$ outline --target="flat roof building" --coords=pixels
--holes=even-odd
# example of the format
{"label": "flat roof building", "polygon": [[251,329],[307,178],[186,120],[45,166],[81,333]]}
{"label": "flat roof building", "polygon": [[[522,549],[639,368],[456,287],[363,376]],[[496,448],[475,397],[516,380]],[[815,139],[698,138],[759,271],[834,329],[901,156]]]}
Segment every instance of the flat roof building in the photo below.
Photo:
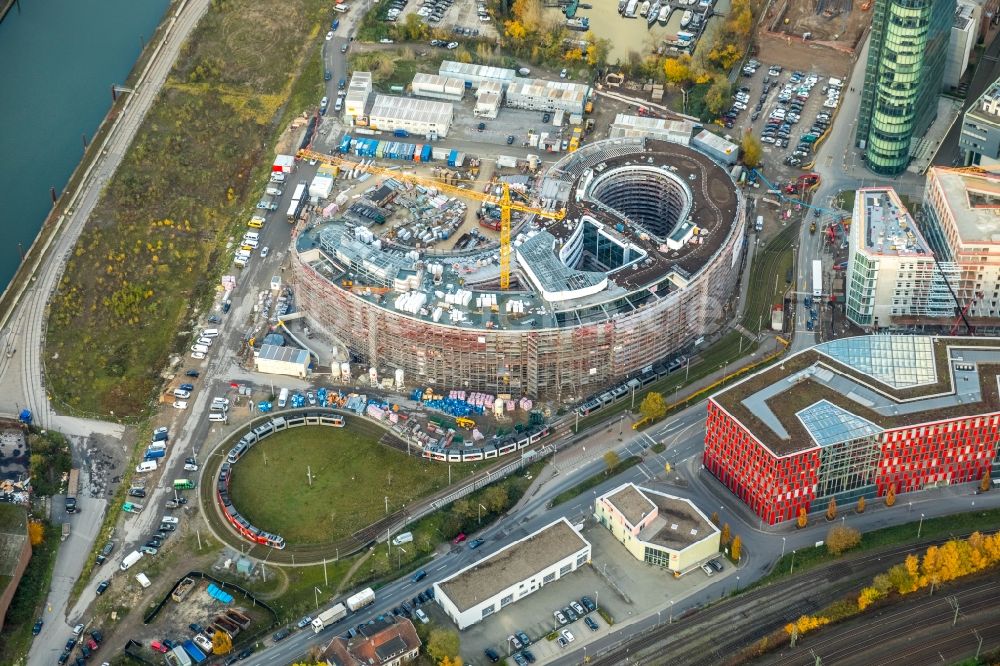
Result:
{"label": "flat roof building", "polygon": [[950,264],[959,275],[950,283],[956,298],[955,305],[979,334],[1000,333],[1000,212],[1000,175],[936,167],[928,169],[920,227],[939,264]]}
{"label": "flat roof building", "polygon": [[967,0],[959,0],[955,9],[950,35],[942,84],[945,90],[957,89],[968,66],[971,53],[979,33],[979,24],[982,11],[982,7]]}
{"label": "flat roof building", "polygon": [[374,104],[369,114],[369,125],[372,129],[386,131],[404,130],[411,134],[425,136],[434,133],[441,138],[447,137],[454,116],[453,105],[449,102],[442,102],[384,95],[376,95]]}
{"label": "flat roof building", "polygon": [[691,140],[691,144],[704,152],[718,161],[728,166],[734,165],[737,161],[739,157],[739,146],[734,143],[707,130],[702,130]]}
{"label": "flat roof building", "polygon": [[694,123],[684,120],[672,120],[619,113],[612,124],[609,131],[609,138],[651,138],[686,145],[690,144],[694,128]]}
{"label": "flat roof building", "polygon": [[979,481],[998,460],[1000,436],[1000,398],[997,390],[1000,365],[1000,338],[956,337],[882,334],[836,339],[802,351],[713,395],[709,400],[703,465],[769,525],[797,518],[799,511],[825,507],[832,498],[845,507],[859,499],[884,496],[891,487],[898,494],[936,486]]}
{"label": "flat roof building", "polygon": [[589,86],[568,81],[555,81],[536,79],[518,79],[506,87],[506,105],[511,108],[548,112],[560,110],[573,114],[583,114],[590,90]]}
{"label": "flat roof building", "polygon": [[719,553],[721,533],[701,511],[689,500],[645,488],[639,488],[631,483],[626,483],[595,499],[595,516],[636,559],[667,569],[679,575],[696,568],[702,563]]}
{"label": "flat roof building", "polygon": [[348,87],[344,105],[344,115],[349,119],[359,118],[365,116],[366,106],[373,89],[373,84],[371,72],[359,71],[355,71],[352,76]]}
{"label": "flat roof building", "polygon": [[309,373],[310,355],[308,351],[291,347],[278,346],[264,343],[254,357],[254,369],[259,372],[300,377],[306,377]]}
{"label": "flat roof building", "polygon": [[849,250],[847,259],[846,314],[849,320],[866,330],[877,330],[921,319],[943,319],[950,325],[954,316],[955,302],[948,287],[948,281],[957,279],[957,272],[946,266],[938,267],[933,253],[894,189],[885,187],[857,189],[849,236]]}
{"label": "flat roof building", "polygon": [[991,84],[971,107],[964,112],[958,146],[964,151],[966,164],[975,165],[990,166],[1000,163],[1000,78]]}
{"label": "flat roof building", "polygon": [[464,98],[465,89],[464,82],[457,78],[419,72],[414,75],[411,85],[411,90],[414,95],[439,99],[456,102],[460,101]]}
{"label": "flat roof building", "polygon": [[516,72],[511,69],[445,60],[441,64],[439,68],[439,75],[446,77],[453,77],[459,79],[474,89],[478,89],[482,83],[492,81],[500,84],[505,88],[516,79]]}
{"label": "flat roof building", "polygon": [[591,560],[591,546],[564,517],[457,572],[447,579],[434,584],[436,600],[461,631],[507,606],[576,570]]}

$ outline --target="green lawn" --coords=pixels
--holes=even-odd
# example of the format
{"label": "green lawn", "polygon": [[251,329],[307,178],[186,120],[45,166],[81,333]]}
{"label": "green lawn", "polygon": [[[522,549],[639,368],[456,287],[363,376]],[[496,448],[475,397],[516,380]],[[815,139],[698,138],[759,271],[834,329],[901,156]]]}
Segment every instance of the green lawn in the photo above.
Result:
{"label": "green lawn", "polygon": [[[282,535],[290,545],[332,543],[376,521],[385,515],[387,496],[389,512],[393,512],[429,493],[444,488],[449,480],[448,465],[411,457],[377,443],[380,432],[353,419],[351,426],[343,429],[321,427],[296,429],[275,434],[251,449],[235,467],[231,483],[231,498],[242,514],[257,527]],[[453,465],[453,482],[472,471],[468,465]],[[309,470],[313,476],[311,486],[308,481]]]}

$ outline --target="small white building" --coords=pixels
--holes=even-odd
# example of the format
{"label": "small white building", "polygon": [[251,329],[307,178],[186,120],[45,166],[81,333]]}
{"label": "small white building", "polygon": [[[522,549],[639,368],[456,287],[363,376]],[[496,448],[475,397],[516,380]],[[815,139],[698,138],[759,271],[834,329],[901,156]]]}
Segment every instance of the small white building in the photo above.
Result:
{"label": "small white building", "polygon": [[555,81],[536,79],[519,79],[507,86],[506,95],[506,105],[511,108],[548,112],[562,110],[571,114],[583,114],[589,94],[589,86],[568,81]]}
{"label": "small white building", "polygon": [[678,575],[694,569],[707,560],[719,555],[721,531],[689,500],[626,483],[597,498],[595,502],[595,518],[612,533],[636,559],[667,569]]}
{"label": "small white building", "polygon": [[946,92],[957,88],[968,66],[971,53],[978,36],[982,7],[967,0],[958,0],[950,33],[945,66],[942,81],[942,89]]}
{"label": "small white building", "polygon": [[352,76],[348,86],[344,104],[344,110],[345,118],[351,121],[357,118],[365,116],[365,111],[367,103],[373,89],[373,84],[371,72],[355,71]]}
{"label": "small white building", "polygon": [[461,570],[444,580],[434,584],[435,598],[447,615],[463,630],[581,567],[591,560],[591,545],[573,527],[565,517],[554,522]]}
{"label": "small white building", "polygon": [[499,111],[503,100],[504,90],[504,86],[500,83],[496,81],[486,81],[481,83],[476,92],[477,101],[474,110],[474,115],[481,118],[494,119],[498,117]]}
{"label": "small white building", "polygon": [[734,143],[707,130],[702,130],[691,140],[691,145],[705,153],[720,163],[731,166],[737,163],[739,156],[739,146]]}
{"label": "small white building", "polygon": [[311,199],[318,201],[328,199],[333,189],[334,183],[334,179],[332,173],[320,171],[316,175],[311,182],[309,188],[309,195]]}
{"label": "small white building", "polygon": [[463,100],[465,90],[464,82],[456,78],[418,72],[414,76],[411,85],[411,90],[414,95],[456,102]]}
{"label": "small white building", "polygon": [[454,116],[453,105],[449,102],[445,102],[381,95],[376,96],[374,104],[369,114],[369,127],[375,130],[387,131],[404,130],[410,134],[427,135],[435,133],[442,138],[447,136]]}
{"label": "small white building", "polygon": [[515,80],[516,72],[510,69],[445,60],[441,64],[439,68],[439,75],[446,77],[453,77],[462,81],[463,85],[467,83],[474,89],[478,89],[484,82],[497,82],[504,88]]}
{"label": "small white building", "polygon": [[255,354],[254,361],[254,369],[259,372],[270,374],[293,376],[301,378],[308,376],[309,372],[310,355],[308,351],[291,347],[264,344]]}
{"label": "small white building", "polygon": [[609,138],[648,138],[689,145],[694,129],[694,123],[686,120],[671,120],[619,113],[610,127]]}

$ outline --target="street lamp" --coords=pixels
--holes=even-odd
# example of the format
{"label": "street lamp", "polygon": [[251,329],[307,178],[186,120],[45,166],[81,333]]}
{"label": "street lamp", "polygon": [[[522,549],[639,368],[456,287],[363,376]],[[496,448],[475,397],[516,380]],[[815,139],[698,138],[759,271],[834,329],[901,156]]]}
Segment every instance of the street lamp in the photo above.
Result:
{"label": "street lamp", "polygon": [[783,557],[785,551],[786,541],[786,537],[782,536],[782,546],[781,557]]}
{"label": "street lamp", "polygon": [[674,600],[670,600],[670,613],[668,623],[672,625],[672,610],[674,602]]}
{"label": "street lamp", "polygon": [[796,552],[793,548],[792,555],[790,571],[790,574],[794,572],[794,562],[795,552]]}
{"label": "street lamp", "polygon": [[921,513],[920,522],[919,520],[917,538],[919,539],[921,534],[922,528],[922,524],[924,517],[924,513]]}

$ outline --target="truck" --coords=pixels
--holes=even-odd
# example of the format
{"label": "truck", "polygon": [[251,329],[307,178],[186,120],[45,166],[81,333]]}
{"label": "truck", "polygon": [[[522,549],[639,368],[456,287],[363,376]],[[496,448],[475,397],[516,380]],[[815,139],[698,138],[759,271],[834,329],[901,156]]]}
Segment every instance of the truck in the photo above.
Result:
{"label": "truck", "polygon": [[133,551],[125,556],[122,561],[120,567],[122,571],[128,570],[132,566],[138,562],[143,557],[143,553],[139,551]]}
{"label": "truck", "polygon": [[136,503],[129,502],[125,502],[122,507],[123,511],[130,513],[141,513],[144,505]]}
{"label": "truck", "polygon": [[66,522],[62,524],[61,541],[65,541],[69,536],[71,531],[71,527],[70,523]]}
{"label": "truck", "polygon": [[167,662],[176,666],[192,666],[192,662],[190,658],[181,646],[175,646],[172,650],[165,655]]}
{"label": "truck", "polygon": [[77,498],[79,487],[79,469],[73,467],[69,474],[66,494],[65,507],[67,513],[75,513],[78,511]]}
{"label": "truck", "polygon": [[287,388],[282,388],[279,393],[278,402],[278,407],[283,408],[286,406],[288,398],[289,392]]}
{"label": "truck", "polygon": [[756,219],[755,226],[755,231],[760,233],[763,229],[764,223],[764,219],[762,215],[758,215]]}
{"label": "truck", "polygon": [[200,663],[206,660],[207,656],[197,647],[191,639],[186,639],[182,645],[185,651],[195,663]]}
{"label": "truck", "polygon": [[315,633],[319,633],[325,628],[341,620],[347,616],[347,609],[341,602],[324,611],[311,621],[312,626]]}
{"label": "truck", "polygon": [[370,588],[366,588],[353,595],[346,600],[347,607],[353,612],[355,612],[359,609],[375,602],[375,592]]}
{"label": "truck", "polygon": [[149,460],[160,459],[165,457],[166,453],[165,449],[153,449],[149,448],[151,449],[147,449],[144,455],[144,460]]}
{"label": "truck", "polygon": [[822,273],[822,264],[821,260],[813,260],[812,265],[812,293],[814,297],[821,297],[823,292]]}

